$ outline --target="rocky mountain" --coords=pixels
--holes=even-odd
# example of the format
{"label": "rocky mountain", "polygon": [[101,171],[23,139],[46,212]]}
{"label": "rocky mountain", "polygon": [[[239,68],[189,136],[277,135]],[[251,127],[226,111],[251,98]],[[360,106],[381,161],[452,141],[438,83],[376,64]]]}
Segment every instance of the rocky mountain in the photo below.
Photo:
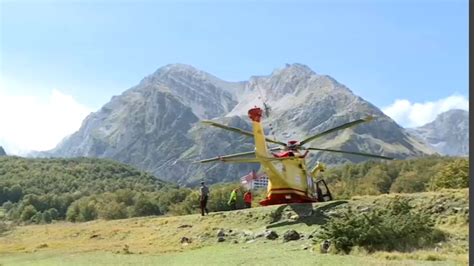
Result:
{"label": "rocky mountain", "polygon": [[5,151],[1,145],[0,147],[0,156],[6,156],[7,155]]}
{"label": "rocky mountain", "polygon": [[464,110],[457,109],[453,109],[438,115],[434,121],[423,126],[411,129],[408,130],[430,145],[441,154],[457,156],[465,156],[469,154],[469,112]]}
{"label": "rocky mountain", "polygon": [[[174,64],[162,67],[122,94],[114,97],[98,111],[88,116],[84,121],[79,131],[65,139],[54,149],[42,155],[67,157],[84,156],[109,158],[134,165],[163,179],[180,183],[194,184],[204,177],[211,182],[235,180],[252,170],[258,170],[259,164],[223,164],[219,163],[197,164],[192,162],[199,159],[232,153],[253,150],[253,139],[239,134],[205,126],[198,122],[203,119],[212,119],[232,126],[251,130],[247,110],[255,105],[262,106],[262,99],[271,108],[269,117],[265,118],[264,125],[268,130],[267,135],[283,141],[302,138],[371,114],[377,117],[373,122],[330,134],[312,143],[313,147],[333,148],[374,153],[399,158],[403,158],[433,154],[433,150],[409,134],[372,104],[355,95],[346,87],[329,76],[317,74],[306,66],[299,64],[287,65],[266,76],[255,76],[244,82],[227,82],[187,65]],[[363,161],[365,157],[323,153],[314,153],[310,158],[310,163],[320,160],[330,164]]]}

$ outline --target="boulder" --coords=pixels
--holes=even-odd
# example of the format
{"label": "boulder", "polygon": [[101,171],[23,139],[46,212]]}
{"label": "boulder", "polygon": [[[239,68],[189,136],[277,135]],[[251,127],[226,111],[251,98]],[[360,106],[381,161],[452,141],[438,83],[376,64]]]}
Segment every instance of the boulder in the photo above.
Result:
{"label": "boulder", "polygon": [[226,234],[224,230],[224,228],[223,230],[222,228],[218,230],[217,233],[217,237],[222,237],[226,236]]}
{"label": "boulder", "polygon": [[320,250],[321,253],[327,253],[329,252],[330,244],[331,244],[329,240],[325,240],[323,241],[325,242],[321,243]]}
{"label": "boulder", "polygon": [[294,240],[296,240],[300,239],[300,234],[294,230],[291,229],[291,230],[286,231],[283,236],[283,241],[286,242]]}
{"label": "boulder", "polygon": [[182,237],[180,242],[183,243],[191,243],[191,239],[187,237]]}
{"label": "boulder", "polygon": [[277,233],[275,231],[271,230],[267,231],[265,233],[265,238],[268,239],[273,240],[278,238],[279,237]]}

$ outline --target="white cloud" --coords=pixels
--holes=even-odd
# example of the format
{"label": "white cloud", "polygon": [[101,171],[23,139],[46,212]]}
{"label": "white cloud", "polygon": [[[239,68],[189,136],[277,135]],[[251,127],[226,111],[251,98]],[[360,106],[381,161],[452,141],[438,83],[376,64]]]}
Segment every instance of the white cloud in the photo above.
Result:
{"label": "white cloud", "polygon": [[398,99],[392,104],[382,109],[383,112],[404,127],[417,127],[433,121],[437,115],[452,109],[458,109],[469,110],[469,101],[464,96],[456,95],[451,95],[451,96],[432,102],[416,103],[412,103],[408,100],[404,99]]}
{"label": "white cloud", "polygon": [[17,94],[12,93],[11,86],[7,89],[4,83],[0,83],[0,145],[4,146],[7,153],[12,154],[21,155],[30,150],[46,150],[54,148],[64,137],[75,132],[80,126],[82,121],[92,110],[76,101],[73,97],[65,94],[57,90],[51,90],[49,96],[45,97]]}

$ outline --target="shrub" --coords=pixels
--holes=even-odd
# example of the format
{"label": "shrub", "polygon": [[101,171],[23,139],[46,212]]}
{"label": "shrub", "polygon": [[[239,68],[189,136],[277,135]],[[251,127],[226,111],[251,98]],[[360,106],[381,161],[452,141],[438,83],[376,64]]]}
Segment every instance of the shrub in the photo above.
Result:
{"label": "shrub", "polygon": [[22,212],[21,213],[20,219],[23,221],[29,221],[37,212],[37,210],[31,205],[26,205],[28,206],[24,207]]}
{"label": "shrub", "polygon": [[140,216],[160,215],[161,213],[159,207],[151,201],[151,199],[144,195],[139,195],[136,200],[134,205],[133,206],[133,211],[132,215],[137,217]]}
{"label": "shrub", "polygon": [[127,217],[127,211],[126,207],[124,203],[120,203],[113,201],[111,202],[107,202],[107,204],[103,204],[99,210],[99,216],[107,220],[128,218]]}
{"label": "shrub", "polygon": [[52,221],[52,217],[49,211],[46,211],[42,213],[41,222],[44,223],[51,223]]}
{"label": "shrub", "polygon": [[93,220],[97,218],[98,217],[98,213],[96,205],[96,201],[88,198],[80,198],[82,199],[76,201],[72,203],[67,212],[66,217],[68,221],[77,222],[81,222]]}
{"label": "shrub", "polygon": [[50,215],[52,220],[56,220],[59,216],[59,211],[58,213],[57,209],[53,208],[50,209],[46,211],[49,212]]}
{"label": "shrub", "polygon": [[2,208],[7,212],[14,207],[14,205],[11,201],[7,201],[3,203]]}
{"label": "shrub", "polygon": [[29,221],[30,223],[34,223],[38,224],[42,222],[42,213],[40,212],[36,212],[35,215],[32,216]]}
{"label": "shrub", "polygon": [[81,206],[80,211],[80,216],[79,214],[80,221],[88,221],[96,219],[98,215],[97,213],[97,209],[94,202],[90,202],[87,204],[85,204]]}
{"label": "shrub", "polygon": [[0,236],[6,232],[12,229],[13,227],[13,225],[3,221],[0,221]]}
{"label": "shrub", "polygon": [[66,218],[67,221],[75,222],[78,221],[79,213],[80,212],[79,205],[77,204],[71,204],[71,206],[67,209]]}
{"label": "shrub", "polygon": [[430,180],[428,179],[422,175],[414,171],[407,171],[409,172],[404,172],[399,175],[399,176],[392,185],[390,189],[390,192],[399,193],[413,193],[418,192],[425,191],[425,184]]}
{"label": "shrub", "polygon": [[432,183],[432,187],[435,189],[448,188],[467,188],[469,185],[469,167],[468,163],[469,163],[467,159],[459,159],[449,163],[444,167],[436,174]]}
{"label": "shrub", "polygon": [[169,208],[169,212],[173,214],[174,215],[184,215],[198,212],[200,204],[200,196],[198,191],[192,191],[182,202],[175,204],[171,205]]}
{"label": "shrub", "polygon": [[444,239],[443,232],[434,229],[434,222],[426,215],[420,212],[415,211],[409,204],[408,200],[396,197],[383,206],[372,210],[366,213],[359,213],[350,208],[329,220],[327,224],[323,225],[318,238],[330,239],[335,246],[336,250],[349,253],[353,247],[358,246],[363,248],[370,252],[381,250],[386,251],[406,251],[426,246]]}

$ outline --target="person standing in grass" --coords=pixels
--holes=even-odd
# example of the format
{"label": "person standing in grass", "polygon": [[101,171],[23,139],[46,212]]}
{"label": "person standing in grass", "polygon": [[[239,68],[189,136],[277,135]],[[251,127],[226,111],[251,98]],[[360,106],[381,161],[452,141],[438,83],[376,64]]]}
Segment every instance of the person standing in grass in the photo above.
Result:
{"label": "person standing in grass", "polygon": [[252,196],[250,189],[244,194],[244,196],[243,197],[246,209],[247,208],[251,208]]}
{"label": "person standing in grass", "polygon": [[240,188],[236,188],[231,192],[230,197],[228,203],[228,204],[231,208],[231,210],[236,210],[237,193],[239,189]]}
{"label": "person standing in grass", "polygon": [[209,193],[209,188],[205,185],[204,181],[201,182],[200,193],[200,203],[201,213],[203,217],[206,214],[204,213],[208,214],[207,204]]}

